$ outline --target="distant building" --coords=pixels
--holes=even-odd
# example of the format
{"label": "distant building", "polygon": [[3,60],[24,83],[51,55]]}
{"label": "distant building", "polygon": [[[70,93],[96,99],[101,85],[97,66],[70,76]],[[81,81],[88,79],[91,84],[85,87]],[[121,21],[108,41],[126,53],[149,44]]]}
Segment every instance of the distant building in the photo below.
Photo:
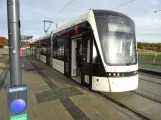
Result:
{"label": "distant building", "polygon": [[8,39],[4,37],[0,37],[0,48],[8,48]]}

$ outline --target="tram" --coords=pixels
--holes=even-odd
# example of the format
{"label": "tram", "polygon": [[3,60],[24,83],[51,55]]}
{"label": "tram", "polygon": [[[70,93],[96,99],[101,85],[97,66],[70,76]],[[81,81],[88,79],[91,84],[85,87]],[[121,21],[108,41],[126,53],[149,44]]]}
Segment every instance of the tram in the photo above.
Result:
{"label": "tram", "polygon": [[121,13],[112,11],[104,10],[89,10],[89,11],[76,19],[54,30],[49,34],[38,39],[37,44],[35,55],[36,58],[72,79],[84,86],[88,86],[88,88],[94,91],[113,92],[119,92],[130,91],[138,88],[138,63],[135,33],[135,24],[131,18]]}

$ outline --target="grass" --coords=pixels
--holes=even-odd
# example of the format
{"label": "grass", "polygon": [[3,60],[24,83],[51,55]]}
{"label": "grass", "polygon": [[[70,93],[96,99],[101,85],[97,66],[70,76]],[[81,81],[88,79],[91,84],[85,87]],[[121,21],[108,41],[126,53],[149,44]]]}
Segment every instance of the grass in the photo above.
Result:
{"label": "grass", "polygon": [[9,50],[7,49],[0,49],[0,78],[2,74],[4,70],[5,70],[8,65],[9,61],[9,56],[7,51]]}
{"label": "grass", "polygon": [[[138,50],[138,60],[139,64],[143,64],[154,65],[161,65],[161,52],[150,51],[146,50]],[[156,54],[156,58],[155,56]]]}

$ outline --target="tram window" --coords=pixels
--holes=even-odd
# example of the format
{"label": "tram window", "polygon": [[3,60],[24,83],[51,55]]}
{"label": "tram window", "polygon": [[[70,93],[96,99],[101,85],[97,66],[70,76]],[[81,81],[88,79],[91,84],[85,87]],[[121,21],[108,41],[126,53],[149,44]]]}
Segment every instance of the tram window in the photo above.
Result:
{"label": "tram window", "polygon": [[95,64],[99,64],[100,62],[100,61],[96,48],[95,43],[93,46],[93,63]]}
{"label": "tram window", "polygon": [[53,58],[56,58],[56,43],[57,42],[53,41]]}
{"label": "tram window", "polygon": [[36,49],[36,53],[39,54],[39,50],[40,51],[38,46]]}
{"label": "tram window", "polygon": [[47,46],[47,54],[50,55],[51,55],[51,43],[50,39],[48,39]]}
{"label": "tram window", "polygon": [[64,39],[56,39],[56,58],[59,59],[63,60],[64,58]]}
{"label": "tram window", "polygon": [[40,54],[42,55],[46,55],[47,53],[47,46],[46,45],[42,45],[41,47],[40,45]]}
{"label": "tram window", "polygon": [[90,63],[90,40],[88,40],[87,51],[87,63]]}

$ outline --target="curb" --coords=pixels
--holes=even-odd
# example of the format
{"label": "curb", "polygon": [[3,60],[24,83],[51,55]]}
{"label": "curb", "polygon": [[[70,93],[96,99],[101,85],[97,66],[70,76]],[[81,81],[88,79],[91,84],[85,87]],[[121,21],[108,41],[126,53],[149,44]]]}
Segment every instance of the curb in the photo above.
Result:
{"label": "curb", "polygon": [[9,68],[9,64],[6,69],[6,71],[5,69],[0,77],[0,92],[2,88],[4,83],[5,83],[6,78],[8,74]]}

